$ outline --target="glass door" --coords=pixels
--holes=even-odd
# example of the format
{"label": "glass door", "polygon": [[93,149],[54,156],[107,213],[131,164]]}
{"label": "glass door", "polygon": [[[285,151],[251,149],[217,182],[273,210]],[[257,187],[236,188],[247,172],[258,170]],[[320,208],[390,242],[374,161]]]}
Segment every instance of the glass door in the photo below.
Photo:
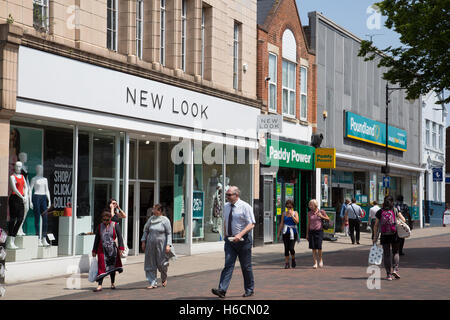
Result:
{"label": "glass door", "polygon": [[[152,214],[152,208],[155,202],[155,187],[154,183],[150,182],[140,182],[139,185],[139,228],[138,226],[139,234],[139,244],[143,234],[143,229],[148,219]],[[139,252],[143,252],[140,245],[139,247]]]}

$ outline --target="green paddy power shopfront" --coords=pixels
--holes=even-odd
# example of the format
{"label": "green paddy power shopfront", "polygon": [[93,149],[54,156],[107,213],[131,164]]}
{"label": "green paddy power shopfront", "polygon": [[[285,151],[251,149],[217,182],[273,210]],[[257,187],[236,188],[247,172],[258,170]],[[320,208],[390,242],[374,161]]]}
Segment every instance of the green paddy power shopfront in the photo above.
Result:
{"label": "green paddy power shopfront", "polygon": [[306,233],[308,205],[309,200],[312,198],[313,182],[313,175],[315,168],[315,148],[297,143],[268,138],[266,144],[263,154],[261,156],[261,174],[262,190],[261,194],[264,213],[264,243],[283,241],[277,235],[282,216],[282,212],[286,210],[285,206],[286,200],[293,200],[295,204],[295,210],[299,212],[300,218],[299,229],[301,237],[305,237]]}

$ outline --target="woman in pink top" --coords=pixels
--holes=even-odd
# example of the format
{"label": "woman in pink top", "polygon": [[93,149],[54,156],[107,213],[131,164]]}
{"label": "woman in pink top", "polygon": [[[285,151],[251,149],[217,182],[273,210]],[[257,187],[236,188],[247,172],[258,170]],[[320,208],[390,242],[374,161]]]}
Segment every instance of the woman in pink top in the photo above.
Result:
{"label": "woman in pink top", "polygon": [[313,268],[317,270],[317,260],[319,260],[319,267],[323,268],[322,251],[323,231],[322,224],[323,226],[322,219],[329,220],[329,218],[323,210],[319,210],[317,200],[313,199],[309,202],[310,211],[308,213],[308,223],[306,237],[309,242],[309,248],[313,250],[313,255],[314,263]]}

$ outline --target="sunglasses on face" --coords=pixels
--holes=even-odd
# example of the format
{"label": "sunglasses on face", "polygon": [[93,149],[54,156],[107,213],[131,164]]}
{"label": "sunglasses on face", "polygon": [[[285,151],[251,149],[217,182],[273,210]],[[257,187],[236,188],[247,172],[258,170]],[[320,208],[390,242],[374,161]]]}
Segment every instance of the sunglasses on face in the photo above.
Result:
{"label": "sunglasses on face", "polygon": [[233,195],[235,195],[235,193],[226,193],[226,196],[229,197]]}

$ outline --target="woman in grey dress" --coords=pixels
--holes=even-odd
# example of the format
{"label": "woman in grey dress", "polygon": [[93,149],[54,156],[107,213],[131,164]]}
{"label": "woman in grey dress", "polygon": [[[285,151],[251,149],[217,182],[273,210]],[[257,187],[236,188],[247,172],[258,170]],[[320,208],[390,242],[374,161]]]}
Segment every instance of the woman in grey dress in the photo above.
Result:
{"label": "woman in grey dress", "polygon": [[157,270],[159,270],[161,274],[161,279],[163,288],[167,285],[167,274],[169,263],[169,258],[174,257],[173,250],[170,220],[166,217],[162,215],[162,206],[156,203],[153,207],[153,215],[149,218],[144,227],[143,235],[141,240],[142,246],[142,250],[145,251],[145,259],[144,268],[146,275],[146,277],[150,284],[147,288],[152,289],[157,287]]}

